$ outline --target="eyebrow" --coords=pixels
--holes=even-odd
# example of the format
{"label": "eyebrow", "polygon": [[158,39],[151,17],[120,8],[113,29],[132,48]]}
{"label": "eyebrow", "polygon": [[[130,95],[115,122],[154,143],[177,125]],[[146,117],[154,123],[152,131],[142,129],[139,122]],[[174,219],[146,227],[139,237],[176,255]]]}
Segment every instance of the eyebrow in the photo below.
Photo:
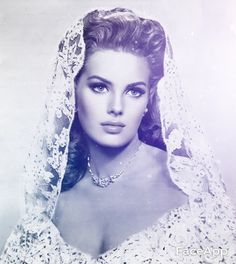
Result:
{"label": "eyebrow", "polygon": [[[110,85],[112,85],[112,82],[109,81],[102,77],[95,75],[91,76],[86,80],[96,79],[100,79],[99,80],[106,83]],[[135,82],[127,85],[127,87],[139,85],[143,85],[146,86],[148,85],[144,82],[140,82],[142,81],[138,82]]]}
{"label": "eyebrow", "polygon": [[87,80],[95,79],[99,79],[99,80],[108,84],[111,85],[112,83],[104,78],[101,77],[96,75],[92,75],[94,76],[90,76]]}

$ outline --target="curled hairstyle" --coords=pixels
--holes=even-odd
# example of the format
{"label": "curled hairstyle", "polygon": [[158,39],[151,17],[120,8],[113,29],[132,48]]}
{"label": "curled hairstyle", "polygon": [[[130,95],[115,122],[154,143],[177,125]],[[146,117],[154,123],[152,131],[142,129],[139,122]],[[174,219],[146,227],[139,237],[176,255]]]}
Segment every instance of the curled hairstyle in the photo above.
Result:
{"label": "curled hairstyle", "polygon": [[[84,25],[84,29],[83,36],[85,44],[85,61],[83,67],[76,76],[74,81],[77,83],[85,67],[87,58],[99,49],[109,49],[126,52],[146,58],[149,66],[150,73],[148,87],[149,85],[149,92],[148,111],[144,116],[142,120],[138,131],[139,139],[144,142],[150,145],[165,149],[161,134],[160,118],[157,105],[157,93],[156,89],[158,81],[162,78],[164,69],[163,68],[164,55],[166,43],[164,30],[158,22],[153,20],[141,18],[128,9],[118,8],[107,11],[102,10],[100,11],[96,10],[87,14],[83,19]],[[87,169],[87,150],[82,130],[77,115],[75,115],[70,134],[70,139],[67,168],[62,183],[62,191],[66,191],[72,187],[84,176]]]}

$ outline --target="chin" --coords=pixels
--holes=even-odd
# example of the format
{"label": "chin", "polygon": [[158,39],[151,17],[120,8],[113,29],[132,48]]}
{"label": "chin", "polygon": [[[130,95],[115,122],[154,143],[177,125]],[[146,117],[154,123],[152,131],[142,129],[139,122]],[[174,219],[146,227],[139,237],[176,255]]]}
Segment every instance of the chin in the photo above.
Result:
{"label": "chin", "polygon": [[126,140],[123,138],[115,136],[109,136],[109,138],[106,137],[102,139],[101,137],[99,140],[94,140],[98,145],[109,148],[120,148],[125,146],[129,144],[132,140],[133,139],[126,139]]}

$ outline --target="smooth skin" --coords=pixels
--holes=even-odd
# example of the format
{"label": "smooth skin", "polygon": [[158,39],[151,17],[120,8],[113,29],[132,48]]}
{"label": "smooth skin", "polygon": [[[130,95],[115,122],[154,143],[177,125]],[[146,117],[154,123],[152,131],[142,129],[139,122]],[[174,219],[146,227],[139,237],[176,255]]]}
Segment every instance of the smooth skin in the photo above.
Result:
{"label": "smooth skin", "polygon": [[[53,221],[59,230],[62,237],[67,243],[96,258],[101,254],[115,248],[131,235],[139,232],[156,222],[164,214],[188,202],[187,196],[171,182],[166,165],[166,152],[156,148],[140,143],[137,132],[148,102],[149,94],[148,80],[150,72],[145,58],[121,51],[105,50],[100,50],[89,56],[84,70],[76,87],[76,101],[79,119],[82,127],[86,134],[86,138],[91,157],[91,165],[93,170],[98,176],[103,177],[116,173],[123,169],[127,162],[139,148],[134,159],[124,172],[121,177],[104,189],[94,185],[88,171],[83,179],[68,191],[60,194]],[[124,126],[120,129],[104,128],[103,123],[108,121],[121,122]]]}
{"label": "smooth skin", "polygon": [[[89,138],[95,141],[98,145],[111,148],[119,148],[130,143],[134,138],[136,134],[148,102],[149,94],[148,84],[149,74],[148,64],[145,58],[139,57],[128,53],[109,50],[104,50],[96,52],[89,57],[84,71],[76,87],[76,99],[78,114],[81,125]],[[105,132],[101,123],[109,121],[121,122],[125,125],[120,133],[114,134]]]}

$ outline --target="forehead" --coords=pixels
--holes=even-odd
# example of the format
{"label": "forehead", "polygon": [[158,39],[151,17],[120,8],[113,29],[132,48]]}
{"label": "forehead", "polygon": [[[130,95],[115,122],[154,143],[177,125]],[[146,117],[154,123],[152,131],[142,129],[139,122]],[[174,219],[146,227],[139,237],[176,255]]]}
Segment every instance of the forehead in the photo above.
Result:
{"label": "forehead", "polygon": [[135,81],[143,81],[147,82],[149,75],[149,69],[146,57],[137,56],[133,54],[126,52],[122,51],[106,50],[98,50],[93,53],[88,57],[85,68],[88,75],[98,75],[109,80],[115,80],[120,79],[118,80]]}

